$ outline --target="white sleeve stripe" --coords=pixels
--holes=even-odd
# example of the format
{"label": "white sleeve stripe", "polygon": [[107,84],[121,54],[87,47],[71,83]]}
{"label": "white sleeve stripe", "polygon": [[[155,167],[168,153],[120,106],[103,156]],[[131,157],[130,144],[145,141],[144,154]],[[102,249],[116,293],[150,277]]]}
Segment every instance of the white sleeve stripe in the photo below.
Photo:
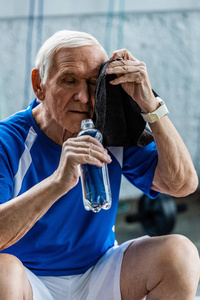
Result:
{"label": "white sleeve stripe", "polygon": [[108,147],[107,149],[110,151],[119,163],[122,168],[123,162],[123,147]]}
{"label": "white sleeve stripe", "polygon": [[27,137],[25,141],[25,148],[23,153],[19,161],[18,171],[14,177],[14,190],[12,198],[16,197],[20,191],[22,184],[24,178],[31,164],[32,160],[30,153],[31,148],[34,143],[35,140],[37,135],[32,126],[29,130]]}

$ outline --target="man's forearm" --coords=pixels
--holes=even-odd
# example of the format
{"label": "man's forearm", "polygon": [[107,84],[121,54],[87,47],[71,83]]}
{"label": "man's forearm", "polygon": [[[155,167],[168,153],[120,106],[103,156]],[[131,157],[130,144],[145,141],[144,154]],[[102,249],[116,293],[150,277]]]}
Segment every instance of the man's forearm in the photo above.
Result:
{"label": "man's forearm", "polygon": [[198,183],[198,178],[191,159],[190,155],[179,134],[172,123],[166,115],[158,121],[154,123],[150,124],[158,152],[158,163],[156,169],[152,187],[154,189],[164,193],[179,197],[188,195],[196,190]]}
{"label": "man's forearm", "polygon": [[63,194],[67,192],[66,187],[64,191],[54,174],[53,175],[39,183],[23,194],[5,203],[0,205],[0,251],[14,244],[26,234],[32,227],[46,212]]}

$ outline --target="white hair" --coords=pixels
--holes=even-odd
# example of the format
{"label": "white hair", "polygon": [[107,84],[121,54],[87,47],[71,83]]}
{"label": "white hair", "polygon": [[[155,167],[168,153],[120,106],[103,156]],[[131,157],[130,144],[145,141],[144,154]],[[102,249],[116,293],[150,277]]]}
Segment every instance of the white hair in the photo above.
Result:
{"label": "white hair", "polygon": [[58,32],[57,32],[45,41],[44,43],[39,50],[36,57],[35,62],[35,67],[39,69],[39,73],[43,84],[44,83],[45,83],[48,76],[49,69],[51,65],[53,56],[59,50],[63,48],[71,48],[92,45],[97,45],[101,47],[104,52],[106,52],[105,51],[96,38],[89,34],[84,32],[66,30],[62,30]]}

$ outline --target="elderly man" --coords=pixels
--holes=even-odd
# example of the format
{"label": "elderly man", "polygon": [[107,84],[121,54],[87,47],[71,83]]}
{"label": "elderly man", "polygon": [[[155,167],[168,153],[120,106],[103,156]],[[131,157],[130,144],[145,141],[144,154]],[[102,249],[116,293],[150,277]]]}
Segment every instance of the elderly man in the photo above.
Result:
{"label": "elderly man", "polygon": [[[150,238],[145,237],[130,241],[120,245],[116,245],[114,230],[115,218],[117,210],[120,182],[122,173],[145,193],[154,198],[160,192],[176,196],[185,196],[197,189],[198,179],[189,154],[181,138],[164,111],[155,122],[149,123],[155,141],[144,147],[137,146],[113,149],[106,149],[95,139],[89,136],[77,137],[82,119],[93,118],[95,99],[95,88],[101,64],[108,60],[107,54],[94,37],[85,33],[63,30],[50,37],[43,45],[37,55],[35,67],[32,72],[32,83],[36,98],[27,109],[21,111],[1,122],[0,127],[0,252],[0,300],[49,300],[56,299],[81,300],[108,299],[137,300],[141,299],[156,300],[194,300],[199,277],[199,257],[195,247],[185,236],[173,235]],[[108,65],[107,74],[117,74],[116,78],[111,81],[111,85],[121,85],[140,107],[145,119],[160,107],[159,99],[155,97],[152,91],[145,64],[131,55],[126,49],[114,51],[111,57],[112,62]],[[100,167],[106,162],[108,166],[112,195],[112,206],[109,210],[96,213],[86,211],[83,207],[78,165],[86,163]]]}

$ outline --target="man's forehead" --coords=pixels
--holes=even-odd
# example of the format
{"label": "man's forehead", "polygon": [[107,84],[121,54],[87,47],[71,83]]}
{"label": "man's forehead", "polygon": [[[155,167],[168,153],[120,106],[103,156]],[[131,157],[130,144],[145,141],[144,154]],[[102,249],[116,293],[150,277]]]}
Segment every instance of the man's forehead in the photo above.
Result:
{"label": "man's forehead", "polygon": [[54,70],[57,69],[67,69],[69,73],[70,72],[73,73],[77,71],[75,70],[84,71],[85,69],[98,73],[99,71],[100,65],[105,61],[107,60],[106,54],[105,54],[98,45],[98,47],[86,46],[82,46],[84,47],[70,48],[64,48],[59,50],[54,56],[52,62],[52,66]]}
{"label": "man's forehead", "polygon": [[67,62],[80,61],[90,61],[95,63],[96,62],[103,62],[107,60],[107,55],[99,45],[88,45],[90,46],[85,46],[70,48],[61,48],[55,53],[53,58],[56,60],[60,60],[59,59],[63,60]]}

